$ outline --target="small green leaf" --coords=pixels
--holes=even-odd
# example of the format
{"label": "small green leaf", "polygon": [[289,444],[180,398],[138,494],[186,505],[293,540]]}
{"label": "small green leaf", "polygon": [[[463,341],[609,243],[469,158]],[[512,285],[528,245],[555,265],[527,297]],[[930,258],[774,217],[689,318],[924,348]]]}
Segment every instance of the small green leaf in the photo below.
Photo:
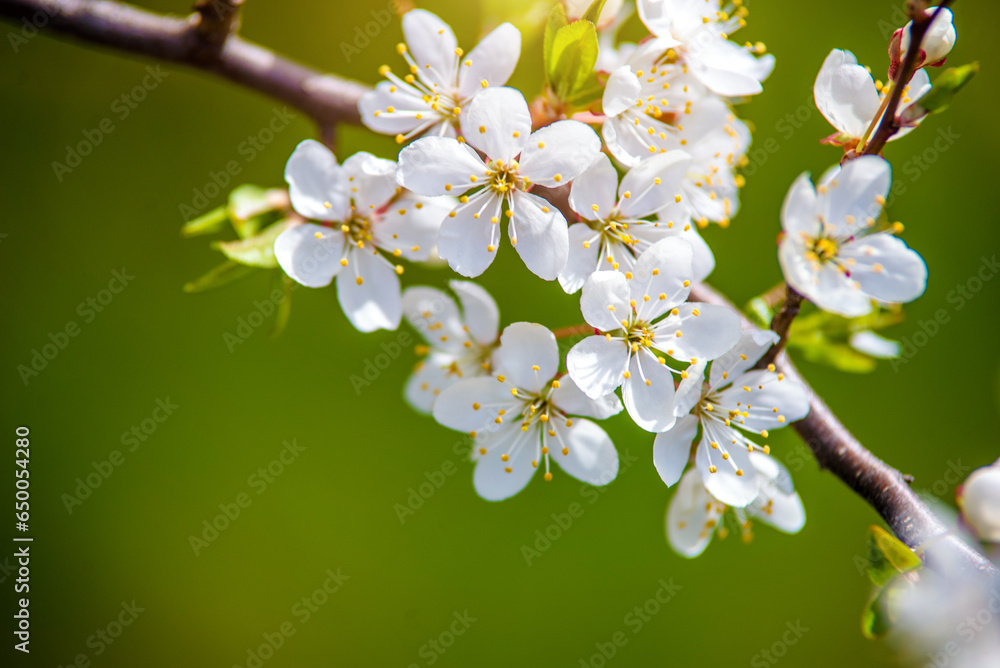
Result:
{"label": "small green leaf", "polygon": [[551,57],[555,65],[550,77],[550,84],[556,96],[565,103],[574,99],[583,91],[591,87],[596,80],[596,74],[593,70],[598,56],[598,41],[596,29],[593,23],[581,20],[570,24],[560,29],[556,34],[552,46]]}
{"label": "small green leaf", "polygon": [[234,229],[242,240],[255,236],[265,226],[280,217],[279,209],[288,204],[286,192],[276,189],[266,189],[248,184],[239,186],[230,193],[227,209]]}
{"label": "small green leaf", "polygon": [[752,321],[761,328],[769,328],[773,315],[773,310],[762,297],[756,297],[749,301],[744,309]]}
{"label": "small green leaf", "polygon": [[920,568],[923,564],[919,557],[908,547],[892,535],[880,527],[874,525],[869,527],[868,546],[869,558],[868,573],[869,577],[875,586],[885,586],[891,579],[900,574]]}
{"label": "small green leaf", "polygon": [[253,273],[254,268],[229,260],[214,268],[199,278],[184,285],[183,290],[188,293],[195,293],[219,287]]}
{"label": "small green leaf", "polygon": [[831,342],[817,335],[815,338],[806,340],[800,339],[794,342],[789,339],[788,346],[800,351],[805,359],[811,362],[830,366],[840,371],[851,373],[872,373],[876,368],[878,363],[871,357],[858,351],[846,344]]}
{"label": "small green leaf", "polygon": [[220,250],[230,259],[248,266],[264,268],[277,268],[278,264],[274,252],[274,241],[287,227],[290,222],[286,220],[274,224],[256,236],[235,241],[219,242],[213,245]]}
{"label": "small green leaf", "polygon": [[297,284],[291,278],[286,275],[282,274],[281,279],[281,288],[284,293],[284,299],[278,306],[275,317],[275,320],[269,334],[271,338],[276,338],[282,334],[286,327],[290,317],[291,305],[291,294],[294,288]]}
{"label": "small green leaf", "polygon": [[594,0],[582,17],[583,20],[589,21],[595,24],[595,27],[599,22],[600,16],[603,10],[606,0]]}
{"label": "small green leaf", "polygon": [[189,221],[182,227],[181,234],[185,237],[191,237],[216,233],[222,230],[229,221],[228,212],[226,207],[219,207],[193,220]]}
{"label": "small green leaf", "polygon": [[552,74],[555,69],[555,61],[553,60],[552,53],[555,37],[558,31],[567,25],[568,21],[564,6],[561,2],[557,2],[550,13],[545,27],[544,36],[544,66],[546,79],[546,83],[551,85],[552,81]]}
{"label": "small green leaf", "polygon": [[905,109],[900,116],[900,121],[905,125],[911,125],[930,114],[942,112],[947,109],[954,97],[980,70],[979,62],[974,62],[963,66],[946,69],[936,78],[932,85],[931,90],[916,102]]}
{"label": "small green leaf", "polygon": [[869,639],[882,639],[891,629],[892,623],[889,607],[889,588],[880,588],[871,597],[862,615],[861,624],[863,635]]}

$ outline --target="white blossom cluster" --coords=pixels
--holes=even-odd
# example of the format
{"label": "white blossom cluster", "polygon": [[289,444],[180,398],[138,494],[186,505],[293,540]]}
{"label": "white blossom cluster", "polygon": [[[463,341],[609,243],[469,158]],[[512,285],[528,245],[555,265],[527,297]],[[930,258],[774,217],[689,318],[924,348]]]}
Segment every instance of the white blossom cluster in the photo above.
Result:
{"label": "white blossom cluster", "polygon": [[[483,499],[504,500],[523,489],[539,468],[550,481],[554,466],[589,484],[606,485],[618,474],[617,450],[598,422],[624,411],[639,428],[655,434],[652,462],[667,486],[678,485],[667,516],[668,539],[679,553],[695,557],[722,528],[722,513],[731,507],[745,537],[752,517],[791,533],[802,528],[806,516],[786,470],[769,456],[768,433],[807,415],[807,391],[770,366],[754,366],[777,339],[771,332],[743,331],[738,314],[725,307],[688,301],[693,284],[708,277],[716,261],[697,230],[713,222],[726,227],[737,211],[750,130],[734,113],[733,104],[759,93],[775,62],[761,44],[738,45],[728,37],[744,24],[747,12],[739,0],[724,8],[719,0],[638,0],[639,17],[651,34],[638,44],[615,44],[616,19],[603,21],[597,79],[605,85],[599,109],[538,125],[522,92],[505,86],[521,56],[520,32],[505,22],[466,54],[448,25],[427,10],[412,10],[403,15],[402,74],[383,66],[383,81],[358,104],[364,125],[403,144],[396,163],[359,152],[341,163],[317,141],[302,142],[285,169],[293,207],[308,222],[288,228],[275,242],[276,258],[289,277],[311,288],[336,283],[340,304],[352,324],[362,332],[397,328],[403,318],[423,336],[422,358],[404,392],[410,404],[445,426],[473,436],[474,488]],[[923,261],[877,220],[891,181],[886,161],[866,156],[829,171],[814,189],[806,174],[793,185],[781,215],[785,232],[778,254],[789,284],[823,308],[853,316],[870,310],[872,299],[899,303],[919,296],[927,277]],[[417,263],[439,255],[459,275],[472,279],[487,270],[501,250],[502,224],[511,245],[532,273],[580,296],[581,315],[593,332],[570,349],[562,365],[556,334],[538,323],[517,322],[502,328],[498,306],[487,292],[469,280],[450,281],[451,293],[423,285],[400,289],[401,259]],[[839,131],[832,141],[857,149],[881,103],[875,82],[860,76],[850,53],[834,51],[816,81],[817,104]],[[916,76],[909,95],[916,100],[927,82]],[[563,206],[552,194],[563,189]]]}

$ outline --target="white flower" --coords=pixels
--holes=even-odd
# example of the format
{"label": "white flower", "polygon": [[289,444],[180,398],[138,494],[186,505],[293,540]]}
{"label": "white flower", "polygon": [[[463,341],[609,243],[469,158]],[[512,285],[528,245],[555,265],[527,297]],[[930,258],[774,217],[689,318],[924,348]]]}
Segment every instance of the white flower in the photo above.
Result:
{"label": "white flower", "polygon": [[[814,84],[814,98],[818,108],[838,133],[824,141],[853,148],[866,133],[876,117],[881,118],[890,90],[877,84],[868,69],[859,65],[851,52],[835,49],[826,58]],[[929,91],[931,87],[928,76],[922,68],[916,72],[905,89],[897,115],[915,103]],[[892,141],[909,133],[915,126],[904,126],[888,139]]]}
{"label": "white flower", "polygon": [[[598,30],[605,30],[616,21],[623,8],[624,3],[623,0],[608,0],[602,9],[597,24]],[[592,0],[561,0],[566,11],[567,19],[571,22],[581,19],[592,4]]]}
{"label": "white flower", "polygon": [[[590,127],[574,120],[559,121],[532,133],[530,112],[522,94],[512,88],[489,88],[478,94],[462,117],[462,131],[468,146],[453,138],[427,137],[410,144],[400,153],[397,177],[401,185],[424,195],[460,194],[475,189],[473,194],[460,197],[461,205],[448,214],[441,227],[437,250],[455,271],[469,277],[479,276],[493,262],[499,244],[501,219],[509,218],[508,235],[528,268],[544,280],[554,280],[565,265],[568,253],[567,224],[562,214],[546,200],[527,191],[534,185],[553,187],[568,184],[594,161],[600,151],[600,140]],[[485,162],[473,148],[486,154]]]}
{"label": "white flower", "polygon": [[567,473],[584,482],[595,485],[605,485],[616,477],[619,465],[617,453],[608,435],[592,421],[571,416],[605,419],[621,411],[621,403],[613,394],[593,400],[585,396],[570,378],[556,379],[560,354],[554,335],[542,325],[515,322],[503,331],[500,348],[494,353],[496,377],[463,380],[444,390],[434,403],[433,414],[438,422],[453,429],[470,432],[475,440],[473,458],[476,462],[474,485],[480,497],[495,501],[511,497],[525,487],[540,463],[544,464],[545,480],[551,480],[550,464],[553,460]]}
{"label": "white flower", "polygon": [[448,284],[461,302],[461,311],[452,297],[438,289],[424,286],[408,287],[402,294],[403,315],[428,344],[417,348],[425,357],[418,364],[405,389],[405,395],[410,404],[420,412],[429,413],[437,396],[446,388],[460,380],[489,374],[492,369],[492,353],[499,340],[499,312],[493,299],[483,288],[473,282],[452,280]]}
{"label": "white flower", "polygon": [[684,302],[690,291],[692,249],[687,242],[675,237],[659,241],[640,256],[631,272],[602,271],[592,274],[583,287],[581,308],[585,321],[603,334],[588,337],[574,346],[567,355],[568,373],[588,396],[596,399],[621,386],[625,407],[636,424],[647,431],[660,432],[673,426],[674,373],[683,374],[666,365],[665,355],[688,364],[713,359],[731,348],[740,338],[739,316],[726,307]]}
{"label": "white flower", "polygon": [[291,278],[308,287],[324,287],[340,274],[337,284],[338,297],[345,314],[357,329],[364,332],[397,328],[401,315],[399,276],[403,267],[389,261],[382,253],[417,261],[426,260],[434,245],[441,219],[453,203],[453,198],[427,198],[398,188],[395,181],[396,164],[365,153],[354,154],[341,167],[331,152],[318,142],[307,140],[298,146],[289,160],[285,172],[293,208],[303,217],[319,221],[288,228],[276,239],[274,248],[277,261]]}
{"label": "white flower", "polygon": [[[668,226],[657,221],[643,220],[671,204],[678,195],[690,158],[682,151],[672,151],[651,157],[630,170],[619,183],[617,172],[606,155],[601,154],[588,169],[575,180],[570,190],[569,205],[583,220],[569,227],[569,260],[559,276],[559,282],[567,293],[573,293],[580,289],[591,274],[602,269],[618,270],[623,273],[632,271],[637,257],[654,243],[664,238],[682,234],[680,226]],[[696,275],[695,281],[704,278]]]}
{"label": "white flower", "polygon": [[[702,554],[716,532],[723,538],[728,532],[724,524],[724,514],[728,506],[713,496],[702,483],[701,473],[693,468],[685,474],[669,504],[666,523],[667,535],[671,547],[682,556],[692,558]],[[805,512],[800,498],[794,490],[790,476],[784,466],[767,456],[756,452],[749,455],[750,465],[756,472],[758,491],[753,501],[745,507],[732,509],[739,524],[740,533],[746,542],[752,538],[750,518],[753,518],[789,534],[797,533],[805,524]]]}
{"label": "white flower", "polygon": [[745,24],[746,9],[742,6],[731,14],[722,10],[720,0],[637,0],[638,12],[643,23],[657,38],[658,48],[670,58],[682,60],[705,86],[718,95],[726,97],[738,97],[754,95],[762,91],[761,82],[768,77],[774,65],[774,59],[771,55],[755,58],[753,54],[763,52],[763,45],[741,47],[728,40],[728,36]]}
{"label": "white flower", "polygon": [[688,462],[693,444],[695,448],[695,465],[707,490],[723,504],[743,508],[757,497],[760,484],[750,458],[754,451],[769,453],[768,445],[757,445],[746,433],[758,434],[766,440],[770,430],[782,427],[805,416],[810,408],[806,389],[775,372],[773,364],[765,370],[749,370],[778,338],[772,331],[747,331],[734,348],[713,363],[707,385],[703,382],[704,362],[692,365],[677,389],[675,410],[678,420],[669,431],[658,434],[654,442],[654,464],[663,481],[670,487],[678,481]]}
{"label": "white flower", "polygon": [[[921,48],[926,56],[917,64],[937,64],[945,58],[954,47],[956,40],[956,33],[953,23],[953,15],[950,9],[942,8],[925,35]],[[910,32],[913,22],[909,22],[902,30],[900,49],[901,54],[905,54],[910,46]],[[925,14],[929,17],[934,15],[938,8],[930,7],[925,10]]]}
{"label": "white flower", "polygon": [[884,337],[871,330],[862,330],[851,334],[849,340],[849,345],[856,350],[875,358],[884,359],[892,359],[900,357],[901,345],[899,342]]}
{"label": "white flower", "polygon": [[499,86],[505,84],[516,66],[520,53],[520,32],[509,23],[504,23],[484,38],[468,56],[464,56],[450,27],[433,14],[422,9],[413,9],[403,16],[403,27],[406,43],[398,45],[397,50],[407,61],[410,72],[401,79],[392,73],[387,65],[380,68],[380,73],[390,80],[378,84],[374,91],[364,94],[358,104],[363,124],[377,132],[396,135],[398,143],[422,133],[453,137],[461,112],[475,96],[489,86]]}
{"label": "white flower", "polygon": [[1000,542],[1000,462],[977,469],[971,474],[962,485],[958,495],[958,502],[965,518],[980,539],[993,542]]}
{"label": "white flower", "polygon": [[815,190],[807,173],[800,176],[792,186],[785,200],[782,212],[784,235],[779,247],[779,260],[788,284],[823,309],[848,317],[865,315],[871,311],[871,299],[895,303],[913,301],[925,291],[928,270],[921,257],[890,232],[876,230],[876,219],[885,203],[891,184],[891,170],[888,162],[877,156],[864,156],[829,170]]}

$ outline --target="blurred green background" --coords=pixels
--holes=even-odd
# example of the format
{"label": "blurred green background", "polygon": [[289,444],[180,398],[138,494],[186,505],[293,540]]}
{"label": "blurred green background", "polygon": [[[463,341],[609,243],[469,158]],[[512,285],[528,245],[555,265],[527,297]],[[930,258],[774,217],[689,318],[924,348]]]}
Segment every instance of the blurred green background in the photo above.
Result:
{"label": "blurred green background", "polygon": [[[247,665],[248,654],[288,622],[294,633],[263,665],[410,666],[604,665],[598,651],[620,631],[627,640],[607,665],[771,665],[760,652],[780,640],[789,623],[808,629],[780,661],[788,666],[896,665],[891,646],[863,639],[858,620],[870,588],[854,562],[877,515],[832,476],[819,472],[790,432],[773,436],[772,449],[792,470],[810,519],[800,536],[787,536],[760,526],[749,546],[730,536],[693,562],[676,557],[665,541],[663,523],[669,493],[650,464],[651,438],[620,417],[605,424],[620,450],[637,461],[597,495],[565,474],[496,505],[476,498],[456,434],[409,410],[400,394],[415,358],[409,347],[359,395],[350,383],[399,333],[359,334],[342,315],[333,290],[296,290],[289,328],[275,341],[260,327],[232,353],[223,340],[273,287],[266,273],[213,292],[188,296],[180,287],[220,261],[204,239],[180,239],[181,212],[231,159],[242,166],[236,181],[281,186],[285,159],[315,128],[300,114],[249,162],[239,146],[270,122],[276,102],[178,66],[124,119],[114,101],[142,81],[151,62],[52,38],[43,31],[15,50],[5,42],[0,69],[3,126],[2,201],[3,427],[10,447],[1,468],[11,481],[14,426],[29,425],[32,435],[32,655],[14,665],[69,665],[81,654],[95,666]],[[1000,280],[989,282],[960,310],[946,296],[1000,248],[994,164],[1000,149],[993,2],[957,2],[958,43],[950,62],[982,61],[983,72],[949,110],[885,151],[907,191],[893,203],[889,216],[908,225],[904,239],[924,256],[931,270],[927,293],[890,334],[908,338],[940,308],[952,317],[897,373],[884,363],[871,376],[851,376],[803,363],[803,372],[871,450],[916,478],[915,487],[953,508],[952,468],[984,465],[997,457]],[[756,155],[740,212],[730,229],[707,231],[719,265],[710,281],[741,303],[780,280],[774,249],[780,205],[788,186],[803,169],[821,174],[840,154],[816,141],[832,131],[812,104],[812,81],[831,47],[850,49],[876,72],[884,72],[886,33],[900,2],[850,0],[830,5],[753,2],[749,27],[736,38],[764,41],[779,60],[763,94],[739,111],[756,126]],[[402,35],[395,20],[347,63],[342,48],[387,2],[324,3],[289,0],[247,3],[242,34],[323,69],[374,83],[379,64],[400,65],[393,47]],[[554,327],[579,323],[578,301],[531,277],[508,245],[480,282],[496,296],[505,323],[528,319]],[[481,30],[519,6],[494,0],[487,3],[420,2],[452,24],[467,50]],[[16,370],[72,320],[81,330],[27,387]],[[107,117],[115,127],[80,165],[58,180],[51,165]],[[530,566],[521,551],[575,501],[585,510]],[[188,540],[242,493],[252,502],[197,555]],[[63,498],[118,449],[125,461],[70,514]],[[341,158],[359,149],[394,158],[395,143],[349,127],[341,131]],[[525,51],[513,82],[532,96],[540,80],[539,37],[526,35]],[[437,471],[458,469],[402,524],[394,508]],[[121,438],[167,400],[178,406],[134,452]],[[661,578],[682,588],[639,628],[629,613],[656,596]],[[323,586],[328,569],[350,577],[305,619],[301,600]],[[265,488],[255,474],[293,440],[303,449]],[[132,600],[144,611],[109,645],[98,637]],[[121,268],[135,278],[98,313],[86,310]],[[443,286],[449,272],[409,268],[404,279]],[[448,637],[456,616],[476,620],[457,638]],[[162,0],[147,7],[184,13],[186,3]],[[5,601],[13,584],[8,562],[0,574]]]}

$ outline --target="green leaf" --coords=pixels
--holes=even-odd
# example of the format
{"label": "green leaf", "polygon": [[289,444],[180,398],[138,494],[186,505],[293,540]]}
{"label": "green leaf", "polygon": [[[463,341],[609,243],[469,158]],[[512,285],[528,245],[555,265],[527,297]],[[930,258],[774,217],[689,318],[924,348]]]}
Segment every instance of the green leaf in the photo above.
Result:
{"label": "green leaf", "polygon": [[266,189],[248,184],[239,186],[230,193],[227,210],[234,229],[241,239],[245,239],[255,236],[266,225],[274,221],[280,215],[276,210],[281,208],[283,204],[287,206],[287,194],[280,190],[274,189]]}
{"label": "green leaf", "polygon": [[817,333],[808,339],[789,340],[788,346],[799,350],[808,361],[829,366],[841,371],[851,373],[870,373],[876,369],[877,363],[873,358],[856,350],[845,343],[835,343],[825,339],[821,334]]}
{"label": "green leaf", "polygon": [[550,74],[550,84],[555,95],[564,102],[572,101],[582,91],[590,87],[596,79],[596,74],[593,69],[598,57],[598,40],[596,28],[592,22],[580,20],[565,26],[556,33],[552,44],[551,61],[555,64]]}
{"label": "green leaf", "polygon": [[278,264],[274,252],[274,241],[287,228],[289,221],[285,220],[272,225],[258,235],[248,238],[235,241],[219,242],[213,245],[220,250],[230,259],[248,266],[264,268],[277,268]]}
{"label": "green leaf", "polygon": [[253,273],[254,268],[229,260],[214,268],[199,278],[184,285],[183,290],[188,293],[195,293],[219,287]]}
{"label": "green leaf", "polygon": [[868,544],[868,575],[875,586],[884,586],[897,575],[920,568],[923,564],[919,557],[908,547],[892,535],[880,527],[874,525],[869,527]]}
{"label": "green leaf", "polygon": [[581,18],[584,20],[589,21],[595,24],[595,26],[599,23],[599,19],[604,7],[606,0],[594,0],[585,13]]}
{"label": "green leaf", "polygon": [[187,237],[191,237],[216,233],[222,230],[229,221],[228,211],[226,207],[220,207],[184,224],[181,231],[182,236]]}
{"label": "green leaf", "polygon": [[284,293],[284,299],[278,306],[275,317],[275,320],[269,334],[271,338],[276,338],[282,334],[286,327],[289,320],[291,308],[291,295],[292,291],[297,284],[291,278],[286,275],[282,274],[281,279],[281,287]]}
{"label": "green leaf", "polygon": [[891,629],[892,623],[889,606],[891,588],[880,588],[871,597],[862,615],[861,624],[863,635],[869,639],[882,639]]}
{"label": "green leaf", "polygon": [[552,57],[552,52],[556,34],[561,29],[567,25],[568,21],[564,6],[560,1],[553,8],[549,15],[545,28],[544,35],[544,64],[546,83],[551,85],[552,79],[552,73],[555,67],[555,62]]}
{"label": "green leaf", "polygon": [[930,113],[939,113],[947,108],[955,94],[969,82],[981,70],[978,61],[958,67],[945,69],[934,81],[931,90],[917,103]]}
{"label": "green leaf", "polygon": [[749,301],[744,309],[752,321],[761,328],[769,328],[774,314],[772,309],[762,297],[756,297]]}

